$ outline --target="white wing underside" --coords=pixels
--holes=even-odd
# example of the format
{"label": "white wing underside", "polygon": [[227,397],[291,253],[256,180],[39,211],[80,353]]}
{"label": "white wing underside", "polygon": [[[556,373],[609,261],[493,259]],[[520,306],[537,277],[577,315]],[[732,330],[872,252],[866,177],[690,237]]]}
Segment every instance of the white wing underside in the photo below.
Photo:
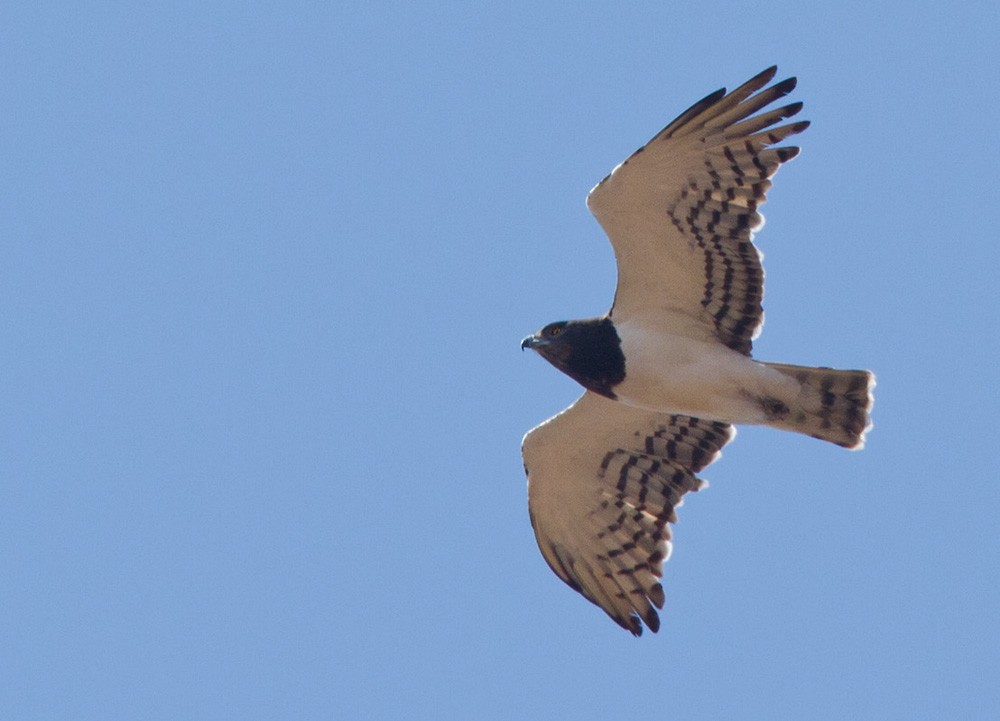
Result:
{"label": "white wing underside", "polygon": [[713,339],[747,355],[762,324],[763,268],[751,236],[764,220],[756,209],[765,202],[771,178],[782,163],[798,154],[798,147],[769,147],[807,128],[807,121],[774,126],[802,109],[800,102],[754,114],[795,87],[794,77],[761,90],[773,77],[777,68],[770,68],[727,95],[722,89],[695,104],[619,166],[590,192],[587,204],[611,240],[618,264],[618,282],[611,317],[616,323],[633,319],[649,329],[700,339]]}
{"label": "white wing underside", "polygon": [[665,599],[659,582],[663,563],[670,554],[670,531],[666,523],[676,521],[674,509],[681,505],[683,494],[705,485],[695,474],[717,458],[720,450],[736,433],[730,425],[688,417],[647,412],[587,392],[567,409],[526,434],[522,449],[528,479],[529,509],[538,544],[548,564],[562,580],[607,612],[620,625],[638,636],[642,630],[640,619],[655,632],[659,628],[658,610]]}

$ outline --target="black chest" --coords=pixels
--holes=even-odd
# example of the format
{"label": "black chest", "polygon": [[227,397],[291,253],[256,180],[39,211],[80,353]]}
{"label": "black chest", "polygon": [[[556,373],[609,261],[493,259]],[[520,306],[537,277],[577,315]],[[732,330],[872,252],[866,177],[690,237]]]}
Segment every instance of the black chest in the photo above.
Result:
{"label": "black chest", "polygon": [[562,356],[560,362],[550,359],[557,367],[589,390],[610,398],[615,398],[613,387],[625,379],[625,358],[622,351],[620,339],[611,320],[604,318],[573,322],[568,325],[560,340],[566,352]]}

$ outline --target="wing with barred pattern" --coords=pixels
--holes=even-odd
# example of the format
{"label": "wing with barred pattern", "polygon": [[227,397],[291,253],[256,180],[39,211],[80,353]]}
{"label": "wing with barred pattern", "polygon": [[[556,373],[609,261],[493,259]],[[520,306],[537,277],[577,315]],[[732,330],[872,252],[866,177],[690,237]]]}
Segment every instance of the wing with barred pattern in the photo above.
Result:
{"label": "wing with barred pattern", "polygon": [[675,509],[681,505],[683,495],[706,485],[695,474],[718,457],[720,449],[736,434],[731,425],[689,417],[646,412],[587,392],[566,410],[527,433],[521,449],[528,478],[529,511],[539,547],[549,566],[564,582],[604,610],[617,624],[639,636],[644,624],[654,632],[660,627],[657,609],[663,608],[664,596],[659,580],[671,549],[669,524],[676,521]]}
{"label": "wing with barred pattern", "polygon": [[798,147],[770,147],[807,128],[808,121],[775,125],[801,111],[802,103],[794,103],[753,115],[795,88],[796,79],[790,78],[765,88],[777,71],[772,66],[728,94],[721,89],[692,106],[614,170],[589,193],[588,206],[609,236],[618,263],[618,283],[610,317],[617,323],[638,317],[644,326],[691,337],[712,338],[747,356],[762,324],[763,272],[760,255],[752,242],[752,234],[764,221],[756,209],[765,202],[772,178],[782,163],[798,155]]}

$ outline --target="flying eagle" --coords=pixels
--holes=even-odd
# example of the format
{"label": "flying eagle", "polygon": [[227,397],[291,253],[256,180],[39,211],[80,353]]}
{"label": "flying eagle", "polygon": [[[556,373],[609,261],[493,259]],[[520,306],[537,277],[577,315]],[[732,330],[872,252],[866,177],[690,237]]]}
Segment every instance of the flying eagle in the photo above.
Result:
{"label": "flying eagle", "polygon": [[753,361],[750,348],[762,325],[763,268],[751,237],[764,221],[758,210],[780,165],[798,155],[798,147],[776,145],[807,128],[807,120],[779,124],[801,111],[802,102],[763,110],[795,88],[795,77],[767,86],[778,69],[772,66],[728,94],[722,88],[694,104],[597,184],[589,194],[586,203],[609,237],[617,259],[618,279],[611,310],[603,317],[551,323],[521,342],[586,388],[572,406],[528,432],[522,444],[532,526],[545,561],[564,582],[601,608],[619,625],[638,636],[645,625],[656,633],[665,596],[659,580],[671,549],[669,528],[684,494],[705,485],[695,474],[715,460],[735,434],[731,424],[757,424],[802,433],[852,449],[862,448],[869,427],[874,377],[870,371],[806,367]]}

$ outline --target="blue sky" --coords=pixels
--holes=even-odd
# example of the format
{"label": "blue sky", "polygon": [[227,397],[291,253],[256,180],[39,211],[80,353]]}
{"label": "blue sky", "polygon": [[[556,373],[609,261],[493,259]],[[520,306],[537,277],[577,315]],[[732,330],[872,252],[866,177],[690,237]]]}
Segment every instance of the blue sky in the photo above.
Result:
{"label": "blue sky", "polygon": [[[635,715],[681,719],[988,719],[1000,716],[997,412],[998,102],[997,4],[763,3],[346,3],[8,4],[0,13],[0,308],[0,659],[0,715],[14,719],[606,719]],[[764,360],[873,369],[878,375],[874,430],[861,454],[767,429],[746,428],[705,475],[713,485],[683,506],[664,580],[667,599],[660,633],[635,640],[557,580],[544,564],[529,528],[519,443],[526,430],[571,403],[580,389],[517,343],[545,322],[606,311],[615,285],[612,251],[583,204],[588,188],[689,104],[723,84],[731,88],[772,63],[800,79],[794,98],[805,102],[801,156],[778,173],[758,243],[767,257],[767,323],[755,354]]]}

